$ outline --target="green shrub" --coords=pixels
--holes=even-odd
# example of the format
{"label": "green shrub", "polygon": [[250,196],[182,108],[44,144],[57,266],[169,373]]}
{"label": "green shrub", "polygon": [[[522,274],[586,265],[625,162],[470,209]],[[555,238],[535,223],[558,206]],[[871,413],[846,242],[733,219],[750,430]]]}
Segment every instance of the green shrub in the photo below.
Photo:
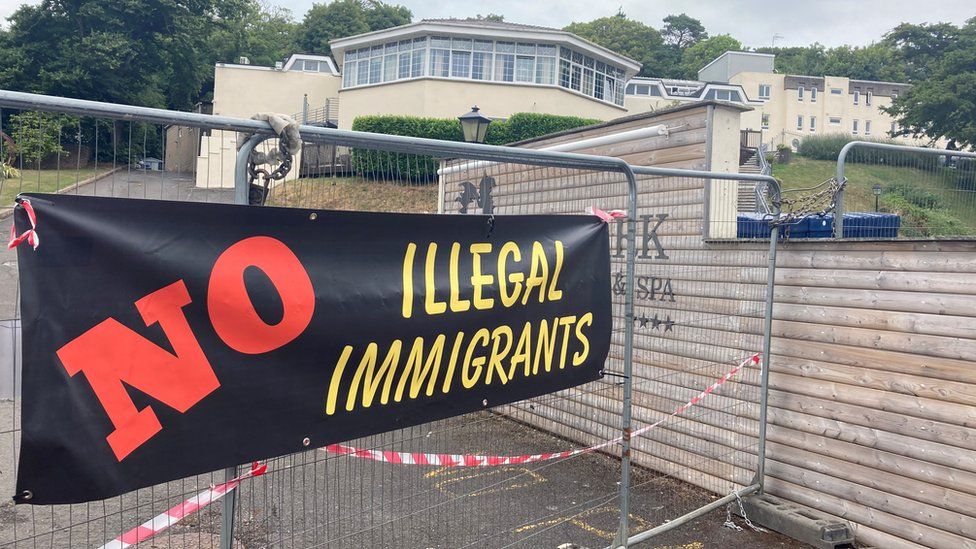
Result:
{"label": "green shrub", "polygon": [[[436,173],[439,163],[433,157],[355,148],[352,152],[352,168],[358,174],[379,177],[403,179],[424,183],[434,183],[437,179]],[[600,122],[599,120],[568,116],[562,116],[534,113],[516,113],[506,120],[491,122],[486,139],[487,144],[500,145],[539,137]],[[392,116],[362,116],[354,119],[352,130],[391,135],[399,135],[451,141],[464,141],[459,120],[390,115]]]}
{"label": "green shrub", "polygon": [[904,181],[891,182],[884,191],[891,195],[898,195],[909,203],[927,209],[948,209],[942,197],[928,190]]}
{"label": "green shrub", "polygon": [[975,230],[944,209],[931,209],[920,206],[900,195],[895,194],[886,198],[887,209],[901,216],[901,235],[907,237],[960,236],[973,235]]}

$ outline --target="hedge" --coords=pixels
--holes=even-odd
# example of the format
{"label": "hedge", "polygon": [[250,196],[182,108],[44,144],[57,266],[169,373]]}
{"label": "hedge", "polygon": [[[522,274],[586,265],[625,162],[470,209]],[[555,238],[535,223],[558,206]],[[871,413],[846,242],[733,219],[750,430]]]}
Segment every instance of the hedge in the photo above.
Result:
{"label": "hedge", "polygon": [[[829,134],[806,137],[802,140],[797,150],[798,154],[807,158],[832,161],[836,162],[842,148],[847,144],[853,141],[864,141],[874,143],[904,145],[890,138],[861,138],[844,134]],[[922,169],[936,167],[938,156],[933,155],[898,151],[890,151],[860,147],[855,147],[847,154],[846,163],[861,163],[884,164],[912,167],[917,167]]]}
{"label": "hedge", "polygon": [[[364,149],[353,149],[351,161],[353,171],[358,174],[393,179],[405,179],[422,183],[433,183],[437,181],[436,171],[440,165],[433,157]],[[525,140],[601,122],[600,120],[577,117],[532,113],[516,113],[506,120],[493,121],[489,127],[485,143],[499,145]],[[385,115],[381,116],[363,116],[355,118],[352,129],[356,131],[427,138],[451,141],[464,141],[460,123],[456,118],[448,119]]]}

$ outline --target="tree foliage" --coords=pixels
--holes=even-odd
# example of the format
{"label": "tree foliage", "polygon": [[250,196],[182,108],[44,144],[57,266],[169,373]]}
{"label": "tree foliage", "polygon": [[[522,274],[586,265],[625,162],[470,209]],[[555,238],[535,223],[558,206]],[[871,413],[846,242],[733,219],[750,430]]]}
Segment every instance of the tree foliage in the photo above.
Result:
{"label": "tree foliage", "polygon": [[295,50],[299,27],[290,10],[273,5],[264,0],[260,1],[255,0],[247,3],[240,16],[234,20],[228,20],[211,34],[209,42],[212,54],[216,62],[236,62],[241,55],[247,57],[254,65],[272,66]]}
{"label": "tree foliage", "polygon": [[247,0],[122,0],[110,2],[95,0],[43,0],[39,5],[23,5],[9,19],[9,30],[4,38],[6,45],[0,70],[0,87],[4,88],[105,101],[176,108],[190,107],[208,79],[212,79],[213,67],[207,42],[214,31],[230,20],[239,19],[246,8]]}
{"label": "tree foliage", "polygon": [[698,71],[700,69],[726,51],[742,51],[742,45],[739,41],[727,34],[713,36],[698,42],[686,49],[683,54],[681,66],[683,78],[697,79]]}
{"label": "tree foliage", "polygon": [[298,45],[306,53],[313,53],[325,55],[331,53],[329,41],[362,33],[380,30],[410,23],[412,18],[412,12],[404,6],[386,4],[378,0],[336,0],[328,4],[313,4],[312,8],[306,13],[299,32]]}
{"label": "tree foliage", "polygon": [[880,42],[863,47],[841,46],[829,49],[818,43],[807,47],[755,48],[756,52],[776,54],[775,68],[778,73],[818,76],[830,75],[837,76],[845,76],[856,79],[904,82],[908,76],[903,65],[898,62],[896,50],[888,43]]}
{"label": "tree foliage", "polygon": [[600,18],[589,22],[575,22],[567,26],[565,30],[642,63],[641,75],[658,76],[662,68],[660,54],[663,47],[663,42],[660,33],[655,29],[635,20],[628,18],[622,11],[613,16]]}
{"label": "tree foliage", "polygon": [[961,28],[946,24],[926,25],[901,25],[885,38],[897,48],[897,54],[913,78],[913,86],[903,94],[886,111],[898,120],[901,135],[926,136],[932,139],[944,138],[950,140],[953,146],[976,148],[976,18],[971,18]]}
{"label": "tree foliage", "polygon": [[663,19],[664,25],[661,31],[662,37],[665,43],[676,48],[677,50],[682,51],[703,40],[708,38],[708,34],[700,21],[683,13],[678,15],[669,15]]}

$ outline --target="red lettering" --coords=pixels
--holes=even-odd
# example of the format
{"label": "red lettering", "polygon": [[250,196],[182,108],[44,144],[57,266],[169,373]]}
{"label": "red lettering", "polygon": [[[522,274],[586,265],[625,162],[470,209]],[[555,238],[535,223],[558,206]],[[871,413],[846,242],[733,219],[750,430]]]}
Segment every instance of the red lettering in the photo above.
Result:
{"label": "red lettering", "polygon": [[183,280],[179,280],[136,301],[135,305],[147,327],[158,322],[176,354],[164,350],[110,317],[57,350],[57,355],[71,377],[82,371],[116,429],[106,437],[119,462],[161,430],[161,425],[150,406],[138,411],[127,392],[123,382],[183,413],[221,385],[190,328],[182,309],[192,302]]}
{"label": "red lettering", "polygon": [[[307,328],[313,315],[315,303],[314,289],[307,273],[300,261],[284,243],[271,237],[259,236],[241,240],[225,250],[217,260],[211,273],[208,292],[208,310],[213,327],[225,344],[237,351],[246,354],[260,354],[274,350],[294,340]],[[279,294],[283,307],[283,317],[279,323],[271,326],[262,320],[251,303],[244,281],[244,270],[252,266],[261,269],[269,278]]]}

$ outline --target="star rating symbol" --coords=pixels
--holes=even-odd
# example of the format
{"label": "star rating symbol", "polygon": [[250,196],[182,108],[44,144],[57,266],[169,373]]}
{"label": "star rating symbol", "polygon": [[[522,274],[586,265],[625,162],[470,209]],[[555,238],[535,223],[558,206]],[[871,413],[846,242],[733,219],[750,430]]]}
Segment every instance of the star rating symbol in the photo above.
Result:
{"label": "star rating symbol", "polygon": [[671,319],[670,315],[668,315],[663,319],[656,313],[653,317],[649,317],[642,313],[640,316],[635,316],[634,320],[638,328],[646,328],[650,323],[650,328],[654,330],[661,330],[663,325],[663,332],[672,332],[676,322]]}
{"label": "star rating symbol", "polygon": [[673,327],[676,323],[668,316],[666,321],[664,323],[665,325],[664,332],[673,331]]}
{"label": "star rating symbol", "polygon": [[635,317],[635,321],[639,323],[639,327],[642,328],[646,327],[649,320],[651,320],[646,317],[647,316],[642,314],[640,317]]}

